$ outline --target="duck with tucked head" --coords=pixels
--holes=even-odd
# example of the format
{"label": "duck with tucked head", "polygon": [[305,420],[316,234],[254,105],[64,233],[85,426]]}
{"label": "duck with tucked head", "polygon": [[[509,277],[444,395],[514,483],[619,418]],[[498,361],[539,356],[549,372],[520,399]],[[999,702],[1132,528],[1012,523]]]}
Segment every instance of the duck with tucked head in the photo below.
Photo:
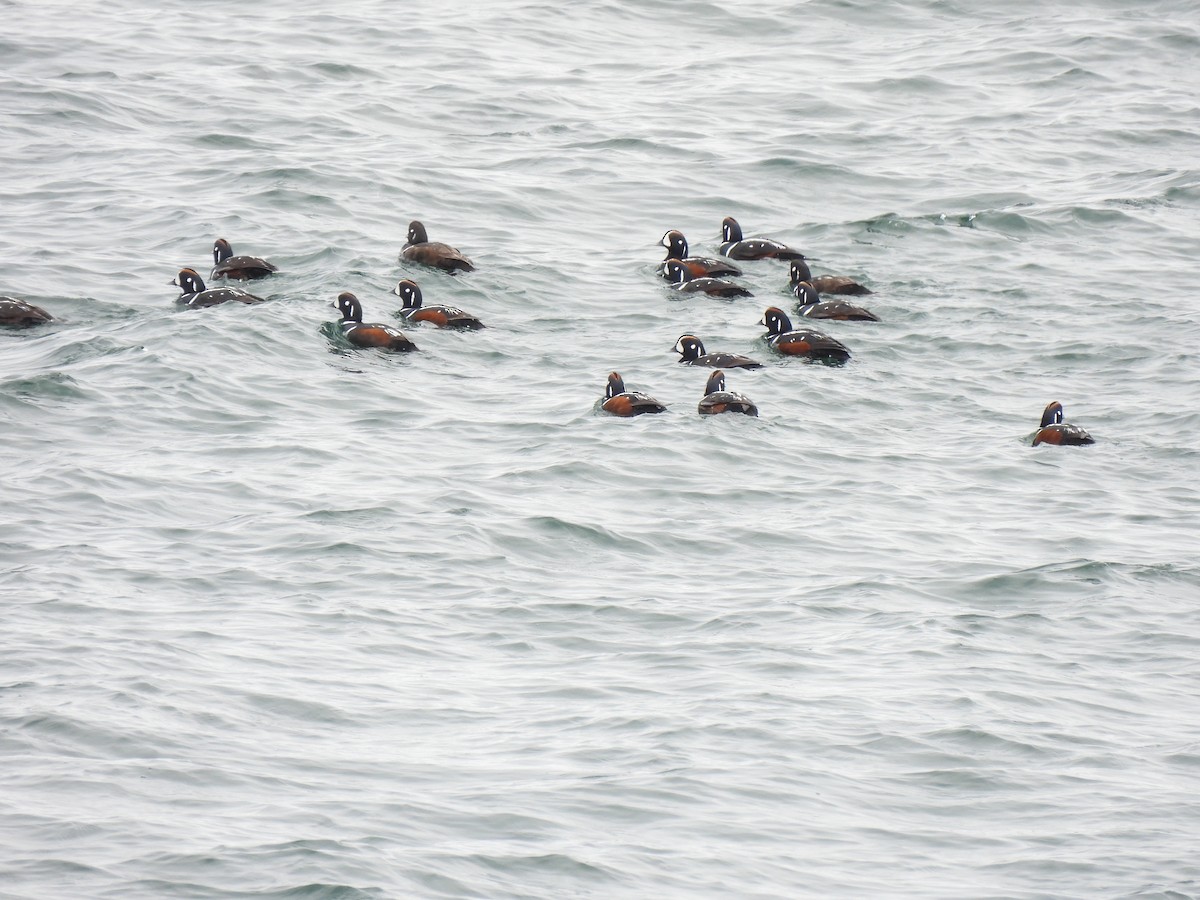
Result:
{"label": "duck with tucked head", "polygon": [[680,364],[703,366],[718,368],[735,368],[754,369],[763,368],[763,364],[747,356],[722,352],[706,353],[704,345],[698,337],[686,333],[677,340],[674,351],[680,355]]}
{"label": "duck with tucked head", "polygon": [[245,304],[261,303],[265,299],[236,288],[226,287],[209,289],[196,271],[191,268],[183,268],[171,283],[181,288],[182,292],[175,302],[190,308],[206,308],[229,302],[239,302]]}
{"label": "duck with tucked head", "polygon": [[7,296],[0,296],[0,326],[15,328],[25,328],[53,321],[54,317],[40,307],[19,299]]}
{"label": "duck with tucked head", "polygon": [[804,259],[804,255],[799,251],[772,239],[744,239],[740,224],[732,217],[726,217],[722,223],[722,243],[719,249],[721,254],[737,260],[780,259]]}
{"label": "duck with tucked head", "polygon": [[234,256],[230,243],[225,238],[218,238],[214,243],[213,249],[214,265],[209,277],[220,277],[239,280],[248,280],[262,278],[278,271],[275,265],[261,258],[244,255]]}
{"label": "duck with tucked head", "polygon": [[470,330],[477,330],[485,327],[480,320],[456,307],[438,305],[424,306],[421,289],[414,281],[406,279],[399,282],[392,292],[401,297],[403,304],[399,314],[408,322],[429,322],[441,328],[448,328]]}
{"label": "duck with tucked head", "polygon": [[698,405],[698,410],[701,415],[711,415],[725,413],[740,413],[755,417],[759,414],[756,405],[743,394],[727,391],[723,371],[717,370],[710,375],[707,381],[705,393]]}
{"label": "duck with tucked head", "polygon": [[403,246],[400,255],[402,259],[442,270],[453,274],[460,271],[468,272],[474,270],[474,264],[458,250],[444,243],[429,241],[425,227],[420,221],[414,220],[408,226],[407,241]]}
{"label": "duck with tucked head", "polygon": [[878,317],[870,311],[843,299],[822,300],[818,291],[812,283],[804,281],[792,285],[792,292],[798,299],[797,313],[808,318],[850,321],[879,321]]}
{"label": "duck with tucked head", "polygon": [[410,352],[418,349],[414,343],[401,332],[385,324],[362,322],[363,311],[357,296],[350,292],[342,292],[332,305],[341,312],[342,318],[339,324],[346,339],[355,346],[377,348],[397,352]]}
{"label": "duck with tucked head", "polygon": [[678,259],[686,268],[694,278],[707,277],[736,276],[743,274],[740,269],[727,261],[704,257],[692,257],[688,255],[688,243],[684,235],[679,230],[669,230],[663,236],[659,244],[667,248],[667,254],[663,263],[659,268],[659,273],[668,278],[665,260]]}
{"label": "duck with tucked head", "polygon": [[819,331],[811,329],[794,329],[787,314],[777,307],[769,307],[760,323],[768,328],[767,341],[771,348],[784,355],[797,356],[828,362],[843,363],[849,359],[850,353],[847,347],[835,339]]}
{"label": "duck with tucked head", "polygon": [[789,285],[793,286],[800,282],[810,282],[821,294],[850,295],[860,295],[873,294],[871,290],[847,276],[833,275],[814,276],[804,259],[792,260],[789,275]]}
{"label": "duck with tucked head", "polygon": [[650,413],[660,413],[665,411],[666,407],[645,393],[626,390],[622,377],[618,372],[611,372],[608,377],[605,398],[602,404],[602,409],[611,414],[622,417],[630,417]]}
{"label": "duck with tucked head", "polygon": [[694,277],[688,268],[678,259],[670,259],[665,262],[667,276],[676,290],[687,293],[702,292],[713,296],[726,297],[753,296],[750,291],[732,282],[709,276]]}
{"label": "duck with tucked head", "polygon": [[1056,401],[1048,404],[1043,413],[1038,431],[1031,442],[1033,446],[1045,444],[1079,446],[1094,444],[1094,439],[1081,427],[1063,422],[1064,414],[1062,404]]}

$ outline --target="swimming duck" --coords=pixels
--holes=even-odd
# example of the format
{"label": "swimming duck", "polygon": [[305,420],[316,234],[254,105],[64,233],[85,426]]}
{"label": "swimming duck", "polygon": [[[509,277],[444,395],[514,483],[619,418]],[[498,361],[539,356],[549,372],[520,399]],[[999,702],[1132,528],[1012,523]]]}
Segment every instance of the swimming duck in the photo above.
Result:
{"label": "swimming duck", "polygon": [[444,243],[429,241],[425,227],[420,221],[414,220],[409,224],[406,244],[402,248],[400,258],[452,273],[459,271],[474,271],[474,264],[458,250]]}
{"label": "swimming duck", "polygon": [[344,336],[353,344],[360,347],[373,347],[398,352],[412,352],[419,348],[403,333],[385,324],[375,323],[362,323],[363,311],[357,296],[350,292],[342,292],[332,305],[342,313],[342,319],[340,323]]}
{"label": "swimming duck", "polygon": [[263,303],[264,298],[258,297],[238,288],[226,287],[209,289],[196,271],[188,266],[179,271],[175,279],[171,283],[181,288],[182,292],[175,302],[193,308],[205,308],[229,302],[239,302],[245,304]]}
{"label": "swimming duck", "polygon": [[812,359],[841,363],[849,359],[850,353],[847,347],[835,339],[819,331],[808,329],[793,329],[789,318],[785,312],[777,307],[770,307],[766,311],[760,324],[765,324],[768,330],[767,340],[770,347],[785,355],[806,357]]}
{"label": "swimming duck", "polygon": [[716,369],[708,378],[704,395],[698,404],[698,410],[701,415],[710,415],[724,413],[740,413],[752,416],[758,416],[757,406],[744,395],[726,390],[724,372]]}
{"label": "swimming duck", "polygon": [[622,377],[618,372],[611,372],[608,377],[605,395],[602,407],[605,411],[617,416],[628,417],[649,413],[662,413],[667,407],[645,393],[626,390]]}
{"label": "swimming duck", "polygon": [[456,307],[438,305],[424,306],[421,289],[413,280],[405,279],[398,283],[392,292],[402,298],[403,304],[400,314],[405,320],[413,322],[430,322],[441,328],[451,328],[471,330],[477,330],[485,327],[480,320]]}
{"label": "swimming duck", "polygon": [[1077,446],[1095,444],[1094,439],[1081,427],[1063,422],[1064,413],[1062,404],[1056,401],[1048,404],[1043,413],[1038,431],[1035,435],[1031,445],[1036,446],[1042,444],[1067,445]]}
{"label": "swimming duck", "polygon": [[678,259],[671,259],[664,262],[668,278],[677,291],[688,293],[701,292],[714,296],[724,297],[753,296],[750,291],[732,282],[709,276],[694,277],[688,268]]}
{"label": "swimming duck", "polygon": [[866,295],[874,292],[847,276],[833,275],[813,276],[805,260],[792,260],[789,276],[789,284],[793,286],[798,283],[806,281],[814,285],[821,294],[848,295]]}
{"label": "swimming duck", "polygon": [[752,369],[763,368],[763,364],[747,356],[722,352],[706,353],[703,343],[695,335],[685,334],[677,340],[673,350],[681,355],[680,364],[705,366],[717,368],[737,368]]}
{"label": "swimming duck", "polygon": [[234,256],[229,242],[223,238],[219,238],[214,242],[213,249],[214,265],[209,277],[221,277],[240,280],[247,280],[265,277],[278,271],[275,265],[261,258],[243,255]]}
{"label": "swimming duck", "polygon": [[753,260],[770,258],[779,259],[804,259],[803,254],[779,242],[769,239],[744,239],[740,224],[732,217],[726,217],[722,223],[722,243],[719,249],[722,254],[734,259],[745,260]]}
{"label": "swimming duck", "polygon": [[688,255],[688,243],[684,235],[679,230],[669,230],[663,236],[659,244],[667,248],[667,254],[663,263],[659,268],[659,273],[667,277],[665,260],[678,259],[695,278],[706,277],[737,276],[743,273],[740,269],[727,261],[704,257],[692,257]]}
{"label": "swimming duck", "polygon": [[53,321],[54,317],[40,307],[19,299],[7,296],[0,296],[0,326],[18,328],[28,327]]}
{"label": "swimming duck", "polygon": [[879,321],[878,317],[870,311],[843,299],[821,300],[819,293],[811,282],[802,281],[792,285],[792,292],[798,298],[797,313],[808,318],[850,321]]}

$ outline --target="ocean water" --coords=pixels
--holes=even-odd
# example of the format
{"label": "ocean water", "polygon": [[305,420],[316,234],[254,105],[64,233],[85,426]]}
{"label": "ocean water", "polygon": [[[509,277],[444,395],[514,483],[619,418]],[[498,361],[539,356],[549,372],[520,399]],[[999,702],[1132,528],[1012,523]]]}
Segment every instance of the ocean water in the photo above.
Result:
{"label": "ocean water", "polygon": [[[56,323],[0,336],[0,444],[6,457],[0,542],[0,898],[13,898],[1190,898],[1200,896],[1200,292],[1200,3],[987,4],[954,0],[545,4],[539,2],[113,3],[1,0],[0,291],[44,306]],[[758,323],[768,305],[791,307],[784,262],[745,263],[746,299],[675,295],[655,274],[665,230],[682,229],[697,254],[714,255],[725,215],[808,253],[814,271],[858,277],[881,323],[827,323],[854,355],[842,368],[773,357]],[[397,356],[349,347],[331,327],[337,292],[354,290],[371,320],[396,323],[398,278],[419,281],[427,302],[463,306],[489,326],[476,334],[405,326],[421,352]],[[207,273],[214,237],[278,264],[258,306],[180,310],[170,281],[182,265]],[[678,365],[671,348],[683,332],[768,364],[727,378],[760,405],[760,418],[697,416],[707,371]],[[398,261],[411,218],[474,258],[478,271],[455,278]],[[610,370],[668,405],[666,414],[622,420],[597,410]],[[1030,447],[1042,408],[1053,399],[1097,439],[1091,448]]]}

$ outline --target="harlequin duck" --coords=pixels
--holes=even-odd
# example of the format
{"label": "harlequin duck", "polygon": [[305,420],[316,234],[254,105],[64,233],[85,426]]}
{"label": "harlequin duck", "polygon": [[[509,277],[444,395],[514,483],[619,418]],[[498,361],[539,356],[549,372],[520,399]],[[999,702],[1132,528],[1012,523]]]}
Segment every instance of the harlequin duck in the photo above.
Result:
{"label": "harlequin duck", "polygon": [[440,242],[429,242],[424,224],[414,219],[409,226],[407,241],[401,252],[401,259],[444,270],[452,274],[458,271],[474,271],[474,264],[458,250]]}
{"label": "harlequin duck", "polygon": [[608,377],[605,398],[602,404],[602,409],[616,416],[629,417],[647,413],[660,413],[665,411],[666,407],[653,398],[641,392],[627,391],[620,373],[612,372]]}
{"label": "harlequin duck", "polygon": [[819,293],[812,283],[807,281],[800,281],[792,286],[792,293],[798,298],[797,313],[808,318],[850,321],[879,321],[878,317],[868,310],[843,299],[821,300]]}
{"label": "harlequin duck", "polygon": [[707,382],[704,397],[699,401],[698,410],[701,415],[710,415],[724,413],[741,413],[751,416],[758,416],[757,406],[743,394],[726,391],[724,373],[719,369],[710,375]]}
{"label": "harlequin duck", "polygon": [[7,296],[0,296],[0,326],[19,328],[23,328],[54,321],[54,317],[40,307],[19,299]]}
{"label": "harlequin duck", "polygon": [[399,314],[406,320],[412,322],[430,322],[441,328],[451,328],[475,330],[485,327],[480,320],[458,308],[440,305],[423,306],[421,289],[414,281],[406,279],[399,282],[392,292],[402,298],[404,304]]}
{"label": "harlequin duck", "polygon": [[262,278],[278,271],[275,265],[260,258],[249,256],[233,256],[231,246],[225,238],[218,238],[213,245],[214,266],[209,277],[221,277],[239,280],[248,280]]}
{"label": "harlequin duck", "polygon": [[1094,444],[1094,440],[1082,427],[1063,423],[1064,412],[1061,403],[1056,401],[1049,404],[1045,409],[1041,419],[1039,431],[1035,435],[1031,445],[1048,444],[1080,446]]}
{"label": "harlequin duck", "polygon": [[698,278],[703,277],[738,276],[743,273],[739,268],[726,261],[704,257],[688,257],[688,244],[684,235],[679,230],[666,231],[659,244],[667,248],[667,255],[658,270],[664,277],[668,277],[665,260],[677,259],[686,267],[693,277]]}
{"label": "harlequin duck", "polygon": [[803,253],[774,240],[766,239],[744,239],[740,224],[733,217],[726,217],[722,223],[722,243],[719,249],[720,253],[733,259],[746,260],[753,260],[769,258],[780,259],[804,259]]}
{"label": "harlequin duck", "polygon": [[240,289],[227,287],[207,289],[203,280],[193,268],[182,268],[172,284],[179,286],[183,292],[175,302],[191,308],[205,308],[233,301],[248,304],[263,302],[263,298],[248,293]]}
{"label": "harlequin duck", "polygon": [[342,292],[332,305],[342,313],[342,319],[340,323],[344,335],[351,343],[361,347],[373,347],[400,352],[416,351],[418,347],[401,332],[385,324],[372,323],[364,324],[362,320],[362,307],[356,296],[350,292]]}
{"label": "harlequin duck", "polygon": [[858,295],[873,294],[871,290],[857,282],[847,276],[833,275],[813,276],[810,269],[804,260],[793,260],[790,269],[789,285],[794,285],[800,282],[806,281],[814,285],[820,293],[826,294],[849,295]]}
{"label": "harlequin duck", "polygon": [[708,276],[694,277],[679,259],[670,259],[664,262],[668,277],[677,291],[688,293],[701,292],[714,296],[725,297],[753,296],[749,290],[726,280]]}
{"label": "harlequin duck", "polygon": [[760,323],[766,325],[768,332],[767,339],[768,345],[784,355],[803,356],[812,359],[842,363],[849,359],[850,353],[847,347],[835,339],[816,330],[804,329],[793,330],[789,317],[784,311],[776,307],[769,307]]}
{"label": "harlequin duck", "polygon": [[763,364],[746,356],[721,352],[717,353],[705,353],[705,348],[699,338],[689,334],[685,334],[679,338],[673,350],[681,355],[679,362],[683,364],[705,366],[717,368],[736,368],[753,369],[762,368]]}

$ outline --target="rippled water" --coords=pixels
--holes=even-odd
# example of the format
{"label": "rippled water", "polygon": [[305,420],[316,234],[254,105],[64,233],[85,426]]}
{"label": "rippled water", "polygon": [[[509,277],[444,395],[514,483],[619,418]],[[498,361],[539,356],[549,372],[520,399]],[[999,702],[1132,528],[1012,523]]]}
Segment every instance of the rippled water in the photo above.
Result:
{"label": "rippled water", "polygon": [[[8,458],[0,564],[4,617],[0,691],[0,897],[306,897],[1200,897],[1200,625],[1197,254],[1200,231],[1200,5],[1190,2],[989,5],[931,0],[553,5],[533,3],[167,3],[156,9],[6,0],[0,37],[4,203],[0,207],[0,292],[44,305],[58,323],[0,337],[0,441]],[[758,323],[767,305],[790,306],[785,263],[746,263],[751,299],[680,298],[654,275],[664,230],[681,228],[697,253],[713,254],[724,215],[808,252],[814,269],[862,279],[881,324],[828,323],[854,354],[841,369],[771,358]],[[428,302],[463,306],[489,326],[466,335],[405,326],[422,351],[401,357],[350,348],[329,328],[338,291],[356,291],[371,321],[395,321],[397,278],[418,279]],[[185,264],[206,272],[215,236],[279,264],[260,306],[179,311],[170,279]],[[728,379],[760,405],[760,418],[697,416],[706,373],[678,365],[670,348],[683,332],[770,363]],[[479,270],[455,279],[397,262],[409,219],[472,256]],[[1042,407],[1056,398],[1098,441],[1089,448],[1029,447]],[[667,414],[622,421],[597,411],[608,371],[669,405]]]}

